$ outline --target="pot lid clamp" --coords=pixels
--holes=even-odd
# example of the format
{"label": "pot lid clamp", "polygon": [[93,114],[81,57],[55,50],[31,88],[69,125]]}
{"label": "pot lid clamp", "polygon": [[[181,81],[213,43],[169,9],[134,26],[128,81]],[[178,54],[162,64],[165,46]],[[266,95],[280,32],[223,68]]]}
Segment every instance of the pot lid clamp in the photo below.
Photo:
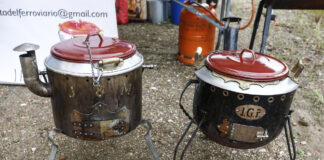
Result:
{"label": "pot lid clamp", "polygon": [[232,51],[225,51],[222,53],[213,53],[209,55],[206,59],[206,64],[207,68],[219,74],[238,79],[248,81],[266,82],[279,80],[284,78],[288,76],[289,70],[287,65],[279,60],[273,57],[259,53],[253,51],[248,49],[245,49],[240,52]]}
{"label": "pot lid clamp", "polygon": [[126,59],[130,57],[135,54],[136,48],[134,44],[125,40],[122,40],[118,38],[103,37],[99,34],[94,34],[98,36],[94,36],[80,37],[71,39],[55,44],[51,49],[51,54],[56,58],[65,61],[84,63],[89,63],[90,58],[86,44],[83,42],[89,41],[92,54],[92,60],[95,62],[105,59],[112,58],[119,58]]}

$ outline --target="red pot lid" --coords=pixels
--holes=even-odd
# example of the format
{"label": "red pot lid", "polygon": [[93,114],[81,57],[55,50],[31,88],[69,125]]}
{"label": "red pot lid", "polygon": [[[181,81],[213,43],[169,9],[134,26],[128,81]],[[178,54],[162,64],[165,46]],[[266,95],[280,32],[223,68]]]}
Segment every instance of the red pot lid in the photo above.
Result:
{"label": "red pot lid", "polygon": [[85,34],[85,35],[89,34],[98,33],[100,32],[100,29],[94,24],[89,22],[83,21],[68,21],[59,25],[61,31],[62,31],[68,34],[73,35],[80,35]]}
{"label": "red pot lid", "polygon": [[135,54],[136,48],[134,44],[130,42],[116,38],[102,37],[98,34],[95,35],[97,36],[80,37],[67,40],[61,42],[54,45],[51,49],[51,54],[55,57],[62,60],[66,61],[77,62],[90,62],[89,56],[88,49],[85,42],[87,38],[90,45],[93,62],[109,58],[121,58],[125,59]]}
{"label": "red pot lid", "polygon": [[234,78],[250,81],[259,81],[263,82],[268,81],[273,81],[282,79],[288,76],[289,70],[287,65],[277,59],[264,54],[259,53],[255,53],[253,50],[245,49],[241,52],[231,51],[226,51],[223,53],[214,53],[209,55],[206,59],[206,66],[211,70],[220,74]]}

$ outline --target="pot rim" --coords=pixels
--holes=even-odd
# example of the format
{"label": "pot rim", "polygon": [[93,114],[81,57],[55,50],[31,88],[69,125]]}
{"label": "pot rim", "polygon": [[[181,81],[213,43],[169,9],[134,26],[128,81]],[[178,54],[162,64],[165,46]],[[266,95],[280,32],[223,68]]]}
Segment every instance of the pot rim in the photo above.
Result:
{"label": "pot rim", "polygon": [[[54,72],[60,73],[66,75],[70,75],[80,77],[92,77],[91,67],[90,63],[82,63],[72,62],[60,60],[51,55],[49,55],[45,60],[44,64],[46,67],[46,69],[48,69]],[[102,76],[112,76],[119,75],[125,73],[130,72],[142,66],[144,62],[144,59],[142,55],[137,51],[136,52],[136,53],[132,56],[124,60],[121,65],[119,65],[115,67],[111,67],[108,69],[104,69],[103,72]],[[97,71],[95,68],[95,74],[97,77]]]}
{"label": "pot rim", "polygon": [[195,72],[196,76],[201,80],[211,85],[230,91],[244,94],[257,95],[265,96],[276,95],[284,94],[289,93],[296,90],[298,88],[298,84],[293,81],[290,77],[287,77],[282,79],[276,84],[270,84],[263,87],[259,85],[255,84],[251,84],[249,88],[245,90],[241,89],[240,86],[239,82],[235,81],[229,81],[227,82],[223,79],[219,77],[214,76],[210,70],[208,70],[205,66],[200,69],[196,71]]}

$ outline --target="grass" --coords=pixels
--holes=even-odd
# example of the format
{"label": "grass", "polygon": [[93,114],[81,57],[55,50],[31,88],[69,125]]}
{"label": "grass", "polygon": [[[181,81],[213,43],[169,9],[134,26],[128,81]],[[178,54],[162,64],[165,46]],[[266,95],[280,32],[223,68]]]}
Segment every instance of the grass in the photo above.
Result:
{"label": "grass", "polygon": [[314,91],[313,89],[313,92],[317,100],[316,99],[316,103],[319,103],[324,104],[324,98],[323,94],[319,91],[315,89]]}
{"label": "grass", "polygon": [[321,21],[322,19],[323,21],[324,15],[324,10],[313,10],[315,11],[311,11],[311,12],[313,15],[315,19],[316,24],[317,23]]}
{"label": "grass", "polygon": [[306,98],[311,99],[313,101],[315,102],[313,103],[319,105],[324,104],[324,98],[323,94],[318,90],[314,89],[311,91],[306,91],[306,89],[303,93],[303,97]]}
{"label": "grass", "polygon": [[311,18],[307,19],[303,18],[299,18],[295,19],[293,23],[294,23],[295,26],[293,30],[292,29],[292,34],[299,37],[303,39],[303,41],[298,43],[306,48],[311,48],[313,49],[317,52],[315,53],[324,54],[323,49],[324,51],[324,10],[307,10],[303,11],[296,11],[297,17],[307,15]]}
{"label": "grass", "polygon": [[297,154],[299,158],[304,158],[306,156],[305,152],[301,150],[297,150]]}

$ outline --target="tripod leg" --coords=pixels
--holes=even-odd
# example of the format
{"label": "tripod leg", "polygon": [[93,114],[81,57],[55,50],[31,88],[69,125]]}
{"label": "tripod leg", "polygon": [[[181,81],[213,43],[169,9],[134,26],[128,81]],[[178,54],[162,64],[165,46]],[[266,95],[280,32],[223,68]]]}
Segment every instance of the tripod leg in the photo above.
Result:
{"label": "tripod leg", "polygon": [[49,141],[52,143],[52,147],[50,155],[48,159],[50,160],[54,160],[57,152],[58,150],[58,146],[54,141],[54,137],[58,132],[59,134],[59,130],[55,129],[54,129],[50,131],[48,137]]}
{"label": "tripod leg", "polygon": [[155,159],[156,160],[160,160],[159,154],[157,152],[152,141],[150,137],[150,131],[152,128],[151,123],[150,125],[149,121],[145,120],[142,120],[138,123],[140,124],[144,124],[147,129],[147,131],[145,135],[144,136],[145,139],[147,144],[149,147]]}
{"label": "tripod leg", "polygon": [[[285,133],[287,144],[288,149],[290,158],[290,160],[295,160],[296,158],[296,149],[293,135],[292,130],[290,119],[291,113],[293,112],[292,109],[286,117],[286,120],[284,126]],[[292,148],[291,150],[290,144],[291,143]],[[287,126],[288,124],[288,128],[287,130]],[[290,139],[290,143],[289,141]]]}

